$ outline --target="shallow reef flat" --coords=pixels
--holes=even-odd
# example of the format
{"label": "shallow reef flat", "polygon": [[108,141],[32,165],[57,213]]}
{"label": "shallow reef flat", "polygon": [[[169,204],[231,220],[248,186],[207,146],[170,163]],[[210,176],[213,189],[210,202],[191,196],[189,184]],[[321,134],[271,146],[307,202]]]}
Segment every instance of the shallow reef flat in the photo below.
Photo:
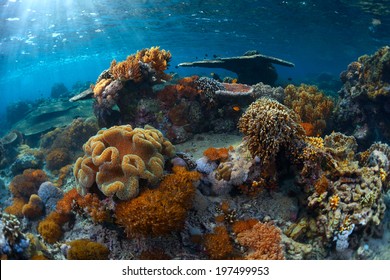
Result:
{"label": "shallow reef flat", "polygon": [[[317,87],[309,84],[273,86],[262,83],[248,84],[229,78],[222,80],[196,76],[174,77],[166,73],[171,57],[170,53],[156,46],[128,56],[125,61],[113,61],[82,98],[61,99],[53,98],[25,112],[41,124],[47,121],[47,126],[34,127],[34,120],[20,131],[15,127],[0,139],[0,190],[1,194],[0,251],[2,259],[252,259],[390,259],[390,192],[389,101],[390,54],[388,46],[351,63],[341,75],[342,85],[337,98],[329,97]],[[70,120],[65,123],[55,121],[57,117]],[[26,124],[31,117],[18,121]],[[81,107],[84,115],[77,113]]]}

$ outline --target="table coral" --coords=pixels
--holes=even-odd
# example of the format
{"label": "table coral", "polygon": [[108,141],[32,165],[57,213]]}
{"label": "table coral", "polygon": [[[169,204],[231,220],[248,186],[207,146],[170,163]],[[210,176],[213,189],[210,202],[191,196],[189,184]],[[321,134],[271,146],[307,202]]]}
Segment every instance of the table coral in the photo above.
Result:
{"label": "table coral", "polygon": [[261,98],[251,104],[246,111],[241,117],[238,124],[240,131],[247,137],[248,147],[252,157],[258,156],[263,165],[268,165],[273,164],[278,153],[284,148],[289,155],[297,153],[296,151],[298,143],[303,141],[305,133],[304,129],[299,125],[300,119],[296,113],[285,106],[273,100],[265,98]]}
{"label": "table coral", "polygon": [[139,179],[146,179],[150,184],[156,184],[163,174],[164,166],[164,156],[172,157],[174,154],[174,147],[168,140],[164,138],[161,132],[149,126],[134,129],[129,125],[115,126],[105,130],[100,130],[96,136],[91,137],[83,147],[85,154],[82,158],[78,158],[74,167],[74,174],[77,184],[77,189],[81,195],[86,195],[94,183],[105,196],[115,196],[122,200],[127,200],[137,196],[139,189]]}
{"label": "table coral", "polygon": [[308,136],[313,136],[322,135],[326,127],[326,122],[329,118],[333,109],[333,100],[330,98],[325,96],[317,87],[304,84],[302,84],[298,87],[293,85],[289,85],[284,89],[285,95],[284,104],[295,112],[299,115],[303,123],[307,123],[313,126],[312,130]]}

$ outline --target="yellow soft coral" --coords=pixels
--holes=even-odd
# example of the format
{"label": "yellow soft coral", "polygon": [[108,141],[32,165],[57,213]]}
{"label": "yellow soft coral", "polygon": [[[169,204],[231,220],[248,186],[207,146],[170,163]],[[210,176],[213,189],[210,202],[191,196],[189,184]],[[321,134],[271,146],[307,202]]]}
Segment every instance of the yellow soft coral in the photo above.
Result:
{"label": "yellow soft coral", "polygon": [[74,175],[76,178],[78,192],[83,195],[86,195],[91,187],[95,182],[102,193],[107,196],[112,196],[116,195],[120,200],[128,200],[138,195],[139,179],[144,179],[152,184],[156,184],[163,174],[164,164],[164,155],[169,157],[174,155],[174,147],[168,140],[164,138],[161,132],[150,126],[145,126],[145,129],[137,128],[133,129],[129,124],[122,126],[115,126],[105,130],[100,130],[95,136],[91,137],[83,147],[85,153],[84,157],[77,159],[74,169]]}

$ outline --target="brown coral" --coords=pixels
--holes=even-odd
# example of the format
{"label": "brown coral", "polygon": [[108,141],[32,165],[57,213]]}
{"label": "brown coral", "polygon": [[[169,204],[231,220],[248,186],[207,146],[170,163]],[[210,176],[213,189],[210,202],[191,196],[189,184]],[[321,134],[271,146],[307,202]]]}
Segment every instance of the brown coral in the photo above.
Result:
{"label": "brown coral", "polygon": [[71,158],[68,151],[67,150],[62,148],[57,148],[59,149],[54,149],[49,152],[46,157],[46,167],[51,171],[57,171],[71,162]]}
{"label": "brown coral", "polygon": [[200,174],[197,172],[189,172],[184,167],[176,166],[173,169],[174,173],[166,176],[158,188],[153,190],[149,189],[145,191],[138,197],[131,200],[118,202],[115,211],[116,223],[123,227],[129,236],[155,236],[164,235],[176,230],[179,230],[183,228],[188,209],[191,207],[193,198],[195,194],[195,190],[194,183],[200,179]]}
{"label": "brown coral", "polygon": [[31,220],[36,219],[43,215],[44,209],[44,205],[41,199],[38,195],[34,194],[32,195],[31,195],[28,203],[23,206],[22,211],[23,215],[27,218]]}
{"label": "brown coral", "polygon": [[70,247],[67,253],[67,259],[72,260],[107,260],[109,256],[110,252],[108,248],[104,245],[100,243],[85,239],[80,239],[78,240],[74,240],[68,243]]}
{"label": "brown coral", "polygon": [[204,245],[207,253],[211,259],[225,259],[229,258],[233,251],[233,247],[231,243],[227,229],[223,226],[219,226],[215,228],[213,233],[206,234],[204,237]]}
{"label": "brown coral", "polygon": [[112,196],[116,195],[120,200],[127,200],[138,195],[139,179],[144,179],[153,184],[157,183],[163,174],[164,162],[164,155],[169,157],[174,155],[174,147],[168,140],[164,138],[161,132],[149,126],[145,126],[145,129],[137,128],[133,129],[129,124],[122,126],[115,126],[105,130],[100,130],[97,135],[90,138],[83,148],[85,152],[84,157],[78,159],[75,164],[74,173],[77,183],[77,190],[84,196],[95,182],[102,193],[107,196]]}
{"label": "brown coral", "polygon": [[265,165],[269,165],[273,164],[278,153],[283,147],[290,155],[297,153],[297,144],[303,141],[305,132],[299,124],[300,120],[299,116],[293,111],[276,101],[266,98],[261,98],[251,104],[239,120],[238,126],[241,132],[247,137],[248,149],[253,157],[258,156],[261,162]]}
{"label": "brown coral", "polygon": [[[298,114],[304,124],[308,136],[313,136],[322,135],[326,127],[326,122],[332,111],[334,105],[333,100],[320,91],[319,91],[317,87],[304,84],[302,84],[298,87],[289,84],[285,89],[285,95],[284,104]],[[308,130],[310,123],[313,127]]]}

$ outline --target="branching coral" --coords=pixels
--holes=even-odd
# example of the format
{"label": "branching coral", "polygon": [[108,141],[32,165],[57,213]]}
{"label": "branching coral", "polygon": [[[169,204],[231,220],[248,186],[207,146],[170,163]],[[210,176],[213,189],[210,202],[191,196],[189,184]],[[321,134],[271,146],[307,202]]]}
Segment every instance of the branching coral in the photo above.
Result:
{"label": "branching coral", "polygon": [[116,223],[124,228],[128,236],[158,236],[168,234],[173,231],[182,229],[183,228],[188,209],[192,206],[192,201],[195,194],[195,188],[194,183],[200,179],[200,174],[197,172],[189,172],[184,167],[178,166],[173,167],[174,174],[167,175],[163,180],[157,189],[147,189],[138,197],[128,201],[122,201],[117,204],[115,211]]}
{"label": "branching coral", "polygon": [[310,129],[306,129],[307,135],[312,136],[322,135],[326,127],[326,122],[328,118],[329,118],[333,108],[333,102],[331,98],[327,97],[314,86],[304,85],[306,84],[302,84],[298,87],[292,85],[288,85],[285,89],[285,95],[284,104],[291,109],[300,116],[305,128],[309,128],[310,123],[313,127]]}
{"label": "branching coral", "polygon": [[273,100],[265,98],[261,98],[251,104],[239,121],[238,126],[240,130],[247,138],[249,151],[253,157],[258,156],[263,164],[267,166],[274,163],[278,153],[284,148],[289,155],[297,154],[297,147],[298,143],[303,141],[305,132],[299,124],[300,120],[297,114],[283,105]]}
{"label": "branching coral", "polygon": [[139,189],[139,179],[145,179],[151,184],[156,184],[163,174],[164,164],[164,155],[170,157],[174,155],[174,148],[172,144],[164,138],[161,132],[149,126],[145,126],[145,129],[137,128],[133,129],[130,125],[116,126],[106,130],[100,130],[96,136],[91,137],[84,146],[85,155],[77,160],[74,167],[74,173],[77,183],[77,189],[81,195],[86,195],[95,182],[100,190],[106,196],[116,196],[122,200],[127,200],[133,198],[138,195]]}

